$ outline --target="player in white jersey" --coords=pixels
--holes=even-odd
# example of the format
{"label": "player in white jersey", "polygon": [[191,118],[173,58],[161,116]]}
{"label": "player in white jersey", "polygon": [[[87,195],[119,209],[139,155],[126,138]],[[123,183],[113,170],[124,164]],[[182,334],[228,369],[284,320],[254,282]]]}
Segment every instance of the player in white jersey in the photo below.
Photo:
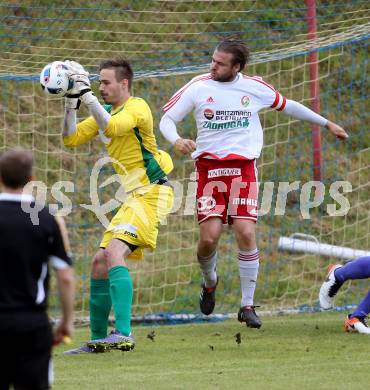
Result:
{"label": "player in white jersey", "polygon": [[[324,126],[339,139],[345,140],[348,136],[343,128],[315,113],[300,103],[287,99],[259,77],[250,77],[241,73],[249,59],[249,49],[241,42],[225,40],[215,48],[210,66],[210,73],[196,77],[174,94],[164,107],[165,113],[160,122],[160,130],[167,140],[174,144],[176,149],[185,154],[192,152],[192,156],[195,160],[198,174],[197,207],[200,232],[197,255],[204,279],[200,295],[200,308],[203,314],[209,315],[213,312],[215,304],[215,291],[219,280],[216,272],[217,246],[222,230],[222,223],[232,224],[239,249],[238,259],[242,294],[241,305],[238,315],[238,320],[253,328],[258,328],[263,324],[256,313],[253,299],[259,267],[259,255],[256,242],[255,225],[257,218],[257,204],[258,190],[257,173],[255,161],[260,155],[263,144],[263,133],[258,114],[264,108],[273,108],[295,118]],[[194,112],[198,132],[196,141],[181,138],[177,132],[176,124],[192,111]]]}

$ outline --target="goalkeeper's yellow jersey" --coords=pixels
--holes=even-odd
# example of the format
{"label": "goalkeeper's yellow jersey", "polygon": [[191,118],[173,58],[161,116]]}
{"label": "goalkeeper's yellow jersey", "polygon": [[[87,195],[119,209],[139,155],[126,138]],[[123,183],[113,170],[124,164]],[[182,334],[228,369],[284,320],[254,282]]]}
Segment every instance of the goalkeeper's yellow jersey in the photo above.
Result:
{"label": "goalkeeper's yellow jersey", "polygon": [[[103,134],[108,138],[105,144],[115,170],[120,176],[122,184],[127,192],[151,183],[163,178],[173,170],[173,163],[171,158],[168,153],[158,150],[153,129],[153,120],[151,111],[148,105],[143,99],[135,97],[131,97],[123,104],[112,111],[112,106],[108,105],[103,106],[112,115]],[[77,124],[77,129],[74,134],[64,137],[64,145],[68,147],[75,147],[85,143],[97,136],[99,132],[99,127],[95,119],[91,116]]]}

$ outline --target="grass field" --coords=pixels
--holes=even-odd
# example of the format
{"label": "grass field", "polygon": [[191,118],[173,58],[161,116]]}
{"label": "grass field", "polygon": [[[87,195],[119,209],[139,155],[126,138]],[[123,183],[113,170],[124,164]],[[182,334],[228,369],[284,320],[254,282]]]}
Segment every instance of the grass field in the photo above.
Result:
{"label": "grass field", "polygon": [[[54,352],[55,374],[55,389],[100,389],[220,389],[247,388],[256,390],[267,389],[334,389],[369,389],[370,379],[370,336],[344,333],[342,325],[346,313],[315,313],[288,316],[265,317],[263,327],[259,330],[249,329],[232,320],[219,323],[151,327],[135,327],[134,331],[137,345],[133,352],[124,353],[115,351],[104,354],[91,354],[67,356],[61,354],[67,347],[58,347]],[[73,346],[77,346],[88,337],[88,329],[77,329]],[[241,343],[237,345],[235,336],[239,331],[241,335]],[[154,331],[155,335],[154,342],[146,336]]]}

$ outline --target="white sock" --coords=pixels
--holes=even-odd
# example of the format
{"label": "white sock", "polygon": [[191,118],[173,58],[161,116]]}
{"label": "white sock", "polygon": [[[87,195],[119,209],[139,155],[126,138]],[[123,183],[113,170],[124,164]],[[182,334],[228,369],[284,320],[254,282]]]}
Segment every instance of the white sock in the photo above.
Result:
{"label": "white sock", "polygon": [[258,274],[259,262],[259,252],[257,248],[250,251],[239,251],[238,260],[240,277],[242,297],[241,302],[241,307],[249,305],[253,305],[253,301],[257,278]]}
{"label": "white sock", "polygon": [[198,261],[203,274],[203,278],[205,286],[207,288],[216,286],[217,280],[217,275],[216,270],[217,258],[218,254],[216,250],[214,253],[209,256],[205,257],[199,256],[198,254]]}

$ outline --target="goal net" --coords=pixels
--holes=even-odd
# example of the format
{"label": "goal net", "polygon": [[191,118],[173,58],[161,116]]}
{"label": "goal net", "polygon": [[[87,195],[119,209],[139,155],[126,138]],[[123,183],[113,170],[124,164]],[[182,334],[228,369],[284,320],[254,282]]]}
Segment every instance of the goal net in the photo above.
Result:
{"label": "goal net", "polygon": [[[39,85],[38,75],[45,64],[54,60],[73,59],[85,66],[93,76],[93,88],[98,95],[97,65],[101,59],[121,55],[130,59],[136,72],[133,94],[147,100],[152,110],[157,130],[162,107],[174,92],[196,75],[206,72],[214,47],[220,39],[231,36],[245,40],[251,48],[252,59],[246,73],[261,76],[287,97],[311,106],[309,52],[318,52],[321,113],[349,130],[350,138],[343,144],[322,129],[323,179],[321,185],[313,183],[311,126],[271,110],[261,113],[265,146],[258,162],[261,212],[257,230],[261,262],[255,302],[267,311],[292,310],[311,310],[318,307],[318,291],[329,263],[343,261],[326,252],[296,251],[296,247],[279,249],[279,241],[283,237],[310,240],[309,248],[315,247],[315,243],[331,245],[332,250],[345,247],[369,252],[369,190],[370,134],[368,127],[367,84],[368,47],[370,30],[368,1],[317,1],[317,37],[313,42],[307,39],[306,10],[300,1],[291,1],[277,7],[274,2],[246,1],[138,1],[117,3],[112,1],[90,2],[82,9],[77,1],[49,3],[41,0],[36,7],[32,1],[10,1],[0,6],[1,23],[0,102],[0,152],[18,145],[32,149],[35,157],[35,177],[46,184],[48,200],[60,207],[64,198],[57,197],[58,187],[71,201],[71,209],[66,218],[69,229],[78,281],[76,310],[81,318],[88,313],[89,269],[91,259],[98,247],[104,228],[92,209],[92,190],[97,196],[106,216],[111,218],[122,197],[111,167],[103,164],[98,174],[92,175],[99,159],[106,155],[101,142],[94,142],[74,150],[64,149],[61,137],[64,104],[62,100],[45,96]],[[160,229],[157,251],[146,254],[144,260],[128,264],[134,279],[133,314],[139,316],[162,312],[164,316],[172,313],[199,314],[198,299],[201,278],[196,259],[198,228],[196,218],[194,162],[178,156],[156,129],[158,144],[173,156],[175,165],[171,178],[176,197],[174,210]],[[225,227],[219,246],[218,272],[221,277],[217,297],[216,314],[237,312],[240,302],[237,249],[232,230]],[[344,287],[336,300],[339,306],[356,304],[365,292],[366,282],[357,281]],[[194,119],[190,117],[179,126],[181,136],[196,138]],[[338,188],[347,203],[332,197],[333,183],[341,183]],[[320,188],[323,198],[317,200],[315,188]],[[82,108],[78,114],[81,119],[88,115]],[[341,214],[346,203],[350,209]],[[57,302],[52,295],[51,306]]]}

